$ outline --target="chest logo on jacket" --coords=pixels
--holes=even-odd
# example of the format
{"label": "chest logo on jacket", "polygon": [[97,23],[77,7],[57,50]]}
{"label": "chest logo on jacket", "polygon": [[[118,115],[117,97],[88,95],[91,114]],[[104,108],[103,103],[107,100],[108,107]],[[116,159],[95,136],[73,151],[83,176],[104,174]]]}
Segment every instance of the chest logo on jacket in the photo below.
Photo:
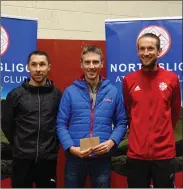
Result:
{"label": "chest logo on jacket", "polygon": [[162,91],[165,91],[167,88],[168,87],[166,83],[165,82],[161,82],[159,85],[159,89]]}
{"label": "chest logo on jacket", "polygon": [[104,102],[108,102],[112,103],[113,101],[113,99],[111,98],[104,98],[103,102],[104,100]]}
{"label": "chest logo on jacket", "polygon": [[140,91],[142,89],[137,85],[134,90],[135,91]]}

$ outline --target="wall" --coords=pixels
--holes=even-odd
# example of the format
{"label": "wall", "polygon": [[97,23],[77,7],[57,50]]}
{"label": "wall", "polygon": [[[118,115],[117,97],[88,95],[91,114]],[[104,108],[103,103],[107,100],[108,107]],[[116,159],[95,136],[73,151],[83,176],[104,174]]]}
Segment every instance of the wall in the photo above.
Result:
{"label": "wall", "polygon": [[[51,59],[52,68],[49,77],[54,80],[57,87],[64,91],[65,87],[71,84],[73,80],[77,78],[80,74],[80,65],[79,60],[82,47],[87,44],[95,44],[100,46],[105,54],[105,34],[104,21],[107,19],[117,19],[139,17],[159,17],[182,16],[182,1],[1,1],[1,14],[33,18],[38,18],[38,48],[47,51]],[[64,169],[62,169],[65,160],[62,148],[59,154],[58,169],[58,187],[63,187],[63,181]],[[124,188],[126,187],[126,183],[122,181],[122,177],[112,172],[113,176],[112,183],[112,187],[119,187]],[[105,66],[102,73],[105,77]],[[182,186],[181,182],[178,186]]]}
{"label": "wall", "polygon": [[[61,90],[62,91],[76,79],[82,74],[80,67],[80,56],[82,48],[85,45],[94,44],[100,46],[105,56],[105,41],[80,40],[64,40],[42,39],[38,39],[38,48],[48,52],[49,56],[50,56],[51,66],[51,70],[49,76],[54,82],[56,86],[60,88]],[[102,75],[105,76],[106,74],[105,68],[106,70],[105,63],[102,71]],[[104,60],[105,62],[105,57]]]}
{"label": "wall", "polygon": [[1,14],[37,18],[39,23],[38,34],[38,39],[64,39],[105,40],[105,35],[104,20],[109,19],[139,17],[147,17],[182,16],[182,1],[1,1]]}
{"label": "wall", "polygon": [[[1,1],[1,14],[19,16],[21,17],[38,18],[38,48],[46,51],[51,58],[52,67],[50,75],[54,81],[56,78],[56,83],[63,91],[79,74],[79,62],[80,52],[83,46],[83,45],[96,42],[101,47],[105,55],[105,32],[104,21],[107,19],[142,17],[181,16],[182,14],[182,1]],[[59,74],[62,69],[64,74]],[[105,66],[104,69],[103,75],[105,75]],[[60,78],[58,84],[57,77]]]}

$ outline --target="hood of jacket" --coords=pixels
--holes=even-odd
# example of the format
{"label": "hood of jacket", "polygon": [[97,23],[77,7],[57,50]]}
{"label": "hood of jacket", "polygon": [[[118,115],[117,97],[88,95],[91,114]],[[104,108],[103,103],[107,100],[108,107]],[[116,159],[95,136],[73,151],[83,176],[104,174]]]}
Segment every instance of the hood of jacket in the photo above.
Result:
{"label": "hood of jacket", "polygon": [[34,86],[29,83],[30,82],[30,78],[26,79],[25,79],[22,85],[25,89],[30,91],[31,92],[37,92],[39,90],[41,92],[51,92],[53,90],[54,86],[53,81],[48,79],[47,80],[45,85],[41,86]]}

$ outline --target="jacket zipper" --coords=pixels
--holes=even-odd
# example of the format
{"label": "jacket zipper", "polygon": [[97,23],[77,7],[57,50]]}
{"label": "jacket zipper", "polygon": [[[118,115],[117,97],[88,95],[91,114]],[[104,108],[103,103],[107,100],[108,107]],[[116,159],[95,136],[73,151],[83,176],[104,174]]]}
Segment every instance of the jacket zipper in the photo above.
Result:
{"label": "jacket zipper", "polygon": [[[90,137],[94,136],[93,135],[93,131],[94,119],[94,108],[91,107],[91,116],[90,129]],[[92,106],[92,105],[91,104],[91,106]]]}
{"label": "jacket zipper", "polygon": [[38,127],[39,125],[38,129],[37,142],[37,150],[36,161],[37,163],[39,151],[39,141],[40,127],[40,99],[39,88],[38,90],[38,97],[39,111],[39,121],[38,119],[39,122]]}
{"label": "jacket zipper", "polygon": [[[97,99],[98,90],[96,91],[96,95],[95,104],[93,108],[92,105],[93,101],[92,103],[90,99],[91,109],[91,116],[90,129],[90,137],[94,136],[93,135],[94,119],[94,110],[96,105]],[[90,97],[90,94],[89,95]]]}
{"label": "jacket zipper", "polygon": [[[150,127],[150,131],[149,134],[150,132],[149,143],[149,156],[152,161],[152,142],[151,137],[153,128],[152,125],[152,118],[151,114],[152,104],[152,98],[151,95],[149,101],[150,99],[150,107],[149,108],[150,112],[149,110],[150,114],[149,117],[150,115],[149,119]],[[150,81],[150,89],[152,91],[151,89],[153,88],[151,86],[152,86]]]}

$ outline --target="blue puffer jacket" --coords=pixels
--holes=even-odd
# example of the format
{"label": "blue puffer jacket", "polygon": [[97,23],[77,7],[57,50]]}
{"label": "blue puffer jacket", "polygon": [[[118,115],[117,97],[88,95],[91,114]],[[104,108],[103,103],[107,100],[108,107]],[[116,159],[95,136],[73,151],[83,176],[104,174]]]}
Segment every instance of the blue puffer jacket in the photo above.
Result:
{"label": "blue puffer jacket", "polygon": [[[109,139],[112,139],[118,145],[123,138],[126,132],[127,124],[127,119],[122,97],[119,93],[116,87],[112,85],[110,81],[106,79],[102,81],[97,93],[96,102],[95,106],[92,110],[92,108],[89,95],[89,91],[86,82],[82,80],[77,80],[70,86],[66,89],[63,95],[60,103],[59,108],[57,119],[57,134],[60,141],[65,151],[72,146],[80,146],[80,139],[84,138],[100,136],[100,142],[103,142]],[[111,126],[113,122],[114,127]]]}

